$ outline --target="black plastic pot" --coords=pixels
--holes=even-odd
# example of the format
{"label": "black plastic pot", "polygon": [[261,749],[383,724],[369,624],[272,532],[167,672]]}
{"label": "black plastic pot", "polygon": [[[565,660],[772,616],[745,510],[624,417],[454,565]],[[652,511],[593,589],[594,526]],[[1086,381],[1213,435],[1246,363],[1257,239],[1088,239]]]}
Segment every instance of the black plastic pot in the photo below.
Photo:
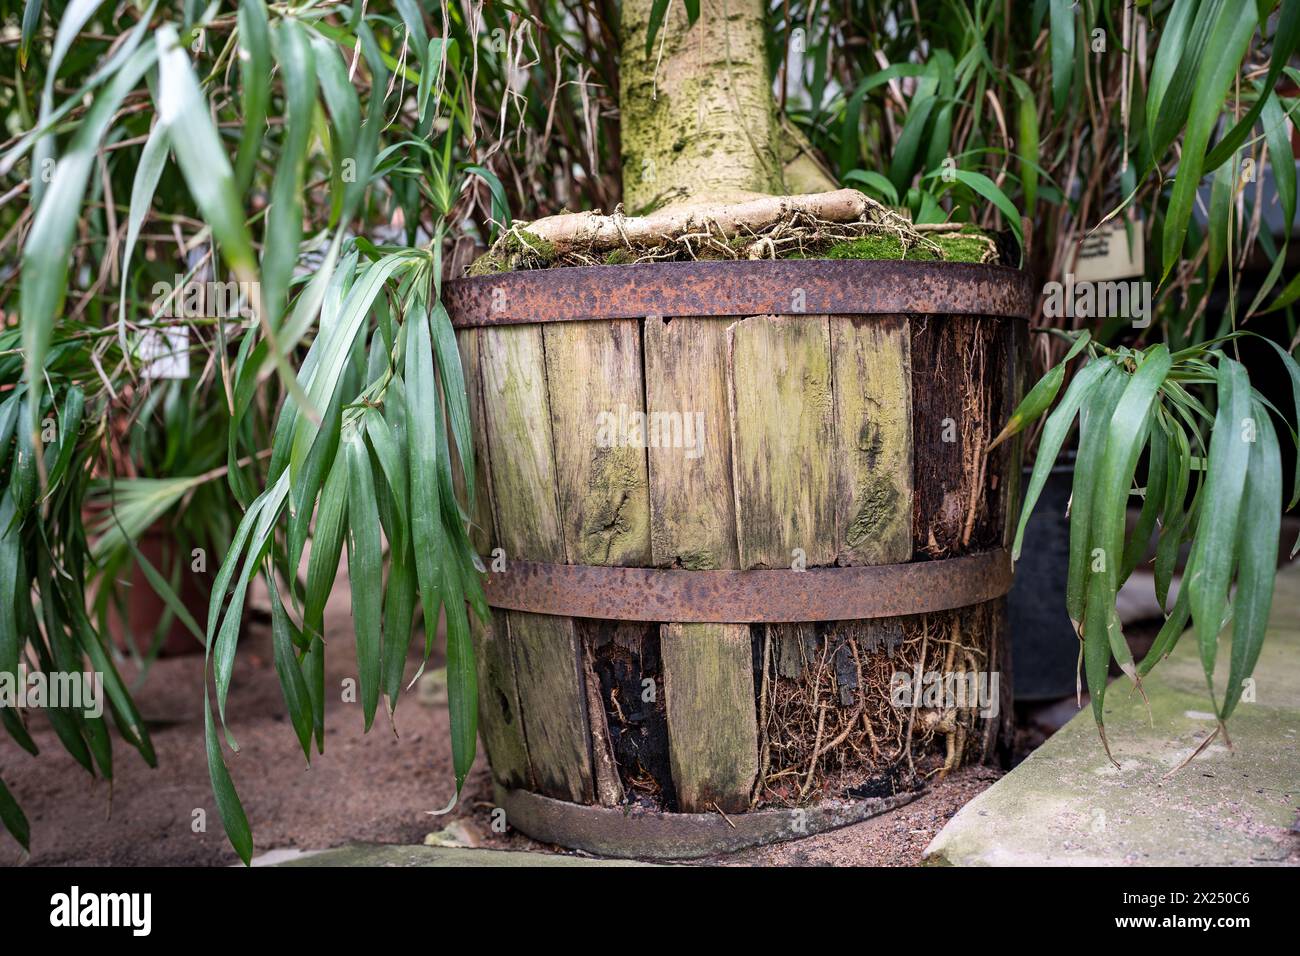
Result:
{"label": "black plastic pot", "polygon": [[[1075,694],[1079,643],[1066,610],[1065,599],[1069,559],[1069,523],[1067,512],[1074,472],[1073,466],[1062,466],[1051,471],[1026,530],[1020,557],[1016,564],[1014,583],[1008,598],[1014,668],[1014,696],[1017,701],[1040,701],[1057,699]],[[1021,487],[1027,486],[1030,472],[1026,469]]]}

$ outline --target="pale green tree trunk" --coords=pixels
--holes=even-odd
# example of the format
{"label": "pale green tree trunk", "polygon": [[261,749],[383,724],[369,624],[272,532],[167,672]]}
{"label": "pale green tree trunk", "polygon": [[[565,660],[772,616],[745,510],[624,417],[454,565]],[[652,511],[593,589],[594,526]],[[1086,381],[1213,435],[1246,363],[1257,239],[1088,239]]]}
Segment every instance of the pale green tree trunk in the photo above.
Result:
{"label": "pale green tree trunk", "polygon": [[674,0],[647,57],[646,40],[652,0],[622,0],[620,92],[624,202],[625,211],[632,216],[670,204],[713,202],[725,203],[784,193],[779,152],[780,138],[767,62],[764,0],[701,0],[699,21],[688,28],[684,1]]}

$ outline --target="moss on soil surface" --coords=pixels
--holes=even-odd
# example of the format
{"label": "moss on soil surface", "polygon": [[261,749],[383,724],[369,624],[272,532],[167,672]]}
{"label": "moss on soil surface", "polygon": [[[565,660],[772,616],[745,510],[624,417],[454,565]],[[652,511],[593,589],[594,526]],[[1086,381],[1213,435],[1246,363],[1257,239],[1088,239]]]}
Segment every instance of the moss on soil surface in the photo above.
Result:
{"label": "moss on soil surface", "polygon": [[[985,261],[990,248],[990,236],[970,227],[956,233],[939,233],[926,236],[939,249],[918,245],[906,246],[897,236],[877,235],[835,243],[819,254],[792,253],[788,258],[846,260],[882,260],[941,261],[979,263]],[[552,243],[524,229],[518,229],[505,234],[499,242],[472,263],[468,271],[469,276],[495,275],[507,272],[548,268],[557,259],[556,249]],[[606,253],[601,264],[620,265],[634,263],[635,255],[631,250],[619,248]],[[737,240],[737,245],[747,244],[749,239]]]}
{"label": "moss on soil surface", "polygon": [[872,260],[899,259],[914,261],[925,261],[982,262],[988,250],[987,241],[981,233],[961,233],[932,235],[928,237],[940,248],[941,252],[937,253],[931,248],[920,246],[905,247],[897,237],[886,235],[867,237],[835,244],[821,254],[804,258]]}

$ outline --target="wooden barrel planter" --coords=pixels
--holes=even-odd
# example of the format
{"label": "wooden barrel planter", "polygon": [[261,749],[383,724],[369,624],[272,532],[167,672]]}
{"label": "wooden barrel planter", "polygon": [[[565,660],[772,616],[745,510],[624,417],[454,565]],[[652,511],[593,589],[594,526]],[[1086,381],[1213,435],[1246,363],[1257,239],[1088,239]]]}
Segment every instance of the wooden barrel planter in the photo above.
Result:
{"label": "wooden barrel planter", "polygon": [[[474,543],[489,559],[486,589],[493,616],[477,633],[482,737],[508,823],[534,838],[600,853],[666,858],[699,856],[837,827],[904,803],[937,773],[990,757],[1005,740],[1011,704],[1003,599],[1011,583],[1006,520],[1019,474],[1017,447],[984,451],[1016,401],[1031,292],[1028,275],[1005,267],[926,262],[785,260],[565,268],[456,280],[444,289],[466,372],[479,463]],[[897,674],[999,673],[997,716],[916,694],[902,706],[890,691]]]}

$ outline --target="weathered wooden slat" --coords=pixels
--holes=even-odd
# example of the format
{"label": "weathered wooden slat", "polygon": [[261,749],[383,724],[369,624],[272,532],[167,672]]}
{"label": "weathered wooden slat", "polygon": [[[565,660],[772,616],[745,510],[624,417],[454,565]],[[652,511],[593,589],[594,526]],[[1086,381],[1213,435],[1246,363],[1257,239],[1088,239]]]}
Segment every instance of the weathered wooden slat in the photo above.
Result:
{"label": "weathered wooden slat", "polygon": [[479,683],[479,730],[495,780],[508,787],[534,787],[523,725],[524,717],[518,695],[513,648],[505,613],[494,611],[485,623],[472,613],[470,617],[475,647],[477,675]]}
{"label": "weathered wooden slat", "polygon": [[[567,561],[556,490],[556,476],[542,334],[540,328],[522,326],[481,330],[479,361],[489,458],[491,462],[491,492],[499,541],[507,561],[514,558],[560,562]],[[552,797],[590,803],[593,798],[593,775],[578,643],[572,619],[510,612],[506,616],[522,723],[532,775],[538,789]]]}
{"label": "weathered wooden slat", "polygon": [[674,566],[692,570],[737,568],[734,499],[731,481],[731,444],[725,369],[727,328],[732,322],[724,318],[678,318],[670,321],[650,316],[644,325],[647,412],[659,438],[680,436],[679,448],[661,440],[658,447],[648,448],[650,491],[652,558],[655,566]]}
{"label": "weathered wooden slat", "polygon": [[[514,669],[513,651],[504,613],[493,611],[487,623],[470,614],[479,683],[479,729],[494,778],[506,787],[530,787],[534,785],[529,764]],[[475,486],[476,492],[469,533],[473,546],[481,556],[489,556],[495,541],[490,482],[491,464],[483,406],[479,365],[479,331],[465,328],[456,334],[465,381],[476,460]],[[455,471],[458,494],[464,494],[460,484],[461,473],[458,465]]]}
{"label": "weathered wooden slat", "polygon": [[594,670],[590,643],[584,638],[581,642],[584,687],[588,709],[588,725],[592,735],[591,740],[595,796],[598,803],[605,806],[617,806],[623,802],[624,793],[615,758],[600,684]]}
{"label": "weathered wooden slat", "polygon": [[808,567],[834,564],[836,548],[833,424],[832,370],[828,320],[825,316],[755,316],[729,326],[727,367],[739,560],[742,569],[790,567],[802,560]]}
{"label": "weathered wooden slat", "polygon": [[513,612],[508,613],[507,618],[514,655],[516,682],[524,717],[524,726],[530,764],[538,789],[546,795],[581,803],[594,803],[594,774],[591,757],[587,702],[583,685],[578,643],[572,619]]}
{"label": "weathered wooden slat", "polygon": [[[659,440],[649,451],[653,560],[656,565],[702,570],[738,567],[731,476],[731,445],[725,369],[727,319],[649,317],[644,326],[647,409]],[[749,627],[744,625],[671,624],[661,626],[660,637],[672,773],[680,810],[691,812],[746,810],[757,771],[756,716]]]}
{"label": "weathered wooden slat", "polygon": [[551,433],[550,409],[541,330],[535,326],[512,329],[486,329],[481,332],[479,358],[491,469],[491,489],[499,543],[508,559],[518,558],[562,563],[567,562],[556,490],[556,470]]}
{"label": "weathered wooden slat", "polygon": [[837,563],[843,566],[900,563],[910,560],[912,552],[912,466],[910,336],[906,317],[860,317],[834,316],[829,323],[833,370],[836,510],[838,550]]}
{"label": "weathered wooden slat", "polygon": [[[466,329],[455,333],[465,381],[470,420],[470,427],[475,457],[475,506],[470,516],[469,537],[478,554],[486,559],[495,545],[496,539],[491,487],[491,466],[479,368],[480,336],[476,330]],[[461,468],[453,440],[450,445],[455,463],[453,474],[457,492],[465,501]]]}
{"label": "weathered wooden slat", "polygon": [[672,769],[681,811],[702,812],[716,809],[725,813],[742,812],[749,808],[749,796],[758,771],[757,733],[750,630],[745,625],[701,624],[685,625],[667,624],[660,629]]}
{"label": "weathered wooden slat", "polygon": [[[728,328],[727,386],[730,411],[738,548],[741,568],[800,568],[834,564],[837,551],[833,373],[829,320],[826,316],[753,316]],[[809,637],[815,645],[815,629],[799,624],[768,625],[766,642],[776,666],[771,678],[797,678],[802,672]]]}
{"label": "weathered wooden slat", "polygon": [[557,323],[544,327],[546,373],[550,387],[550,414],[555,443],[556,477],[565,545],[570,562],[590,565],[643,566],[650,558],[648,481],[645,448],[619,424],[633,422],[644,409],[639,325],[635,320]]}
{"label": "weathered wooden slat", "polygon": [[[568,323],[546,326],[543,331],[552,434],[560,438],[555,443],[556,479],[564,547],[570,562],[591,565],[637,566],[647,564],[650,556],[648,479],[645,449],[636,429],[644,409],[639,325],[635,320]],[[622,802],[623,790],[615,761],[603,696],[593,670],[583,624],[576,627],[593,761],[595,799],[605,806]]]}

